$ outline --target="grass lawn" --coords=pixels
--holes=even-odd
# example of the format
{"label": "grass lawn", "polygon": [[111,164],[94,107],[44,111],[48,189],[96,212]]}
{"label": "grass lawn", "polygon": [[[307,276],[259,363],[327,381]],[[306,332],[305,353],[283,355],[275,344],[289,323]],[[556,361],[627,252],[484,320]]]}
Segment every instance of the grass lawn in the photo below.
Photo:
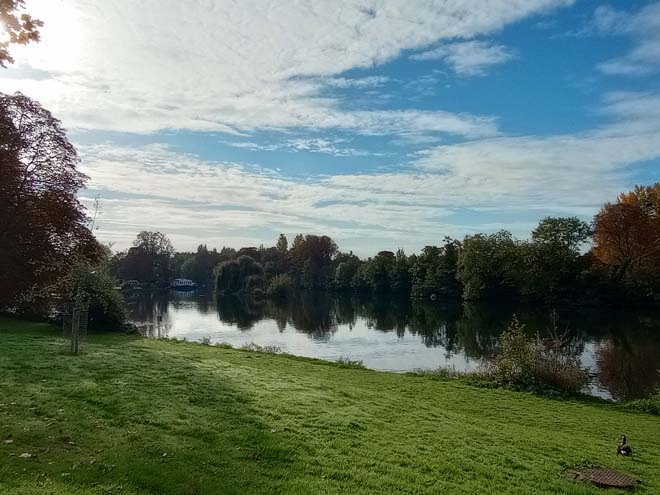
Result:
{"label": "grass lawn", "polygon": [[[603,491],[562,477],[564,467],[584,463],[613,467],[629,472],[641,480],[637,493],[660,494],[660,418],[594,400],[557,400],[499,389],[483,389],[461,382],[346,368],[317,361],[169,341],[147,340],[117,335],[90,336],[85,356],[66,356],[59,329],[47,325],[0,318],[0,493],[7,494],[430,494],[591,494]],[[625,432],[636,451],[634,460],[615,456],[617,437]]]}

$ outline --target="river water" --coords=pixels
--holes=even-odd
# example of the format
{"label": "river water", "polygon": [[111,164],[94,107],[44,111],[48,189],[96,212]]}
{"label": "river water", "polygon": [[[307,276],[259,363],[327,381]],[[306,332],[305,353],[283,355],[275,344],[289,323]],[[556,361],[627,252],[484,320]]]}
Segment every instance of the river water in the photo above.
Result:
{"label": "river water", "polygon": [[236,348],[252,342],[261,346],[277,346],[282,352],[334,361],[343,358],[360,361],[368,368],[396,372],[447,367],[461,371],[478,369],[493,353],[499,338],[515,314],[531,333],[561,335],[569,351],[578,354],[583,367],[589,370],[590,382],[586,392],[599,397],[618,400],[638,398],[652,394],[660,384],[660,313],[616,310],[605,308],[576,308],[541,306],[510,306],[499,304],[466,304],[454,302],[409,302],[385,297],[373,298],[342,297],[321,293],[300,293],[283,303],[232,298],[216,299],[212,294],[171,292],[137,292],[127,294],[131,318],[147,337],[172,338],[230,344]]}

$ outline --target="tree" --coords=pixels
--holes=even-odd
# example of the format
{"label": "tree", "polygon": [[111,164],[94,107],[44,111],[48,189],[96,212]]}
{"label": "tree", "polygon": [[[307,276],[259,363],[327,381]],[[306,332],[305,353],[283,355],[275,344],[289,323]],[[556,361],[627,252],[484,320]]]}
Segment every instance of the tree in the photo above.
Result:
{"label": "tree", "polygon": [[532,233],[532,239],[534,243],[546,246],[554,250],[573,257],[577,257],[581,246],[586,242],[592,234],[592,229],[587,223],[575,217],[560,218],[546,217],[540,221],[538,226]]}
{"label": "tree", "polygon": [[263,269],[255,260],[248,256],[241,256],[235,260],[227,261],[219,264],[216,270],[216,288],[220,294],[230,295],[244,291],[252,291],[258,288],[262,288],[264,283],[264,273]]}
{"label": "tree", "polygon": [[412,290],[412,294],[414,298],[427,297],[433,294],[448,297],[455,297],[461,294],[456,275],[457,271],[458,254],[460,246],[459,242],[445,236],[443,247],[426,246],[420,255],[415,257],[410,264]]}
{"label": "tree", "polygon": [[0,0],[0,23],[6,32],[6,38],[0,42],[0,67],[4,67],[15,62],[9,53],[9,48],[11,44],[19,44],[23,45],[33,42],[38,42],[40,38],[38,28],[43,26],[43,22],[33,18],[28,14],[23,13],[19,15],[19,11],[24,9],[25,5],[25,0]]}
{"label": "tree", "polygon": [[411,275],[411,269],[410,262],[403,249],[399,249],[396,253],[390,275],[390,285],[393,290],[402,293],[407,293],[410,291],[412,282]]}
{"label": "tree", "polygon": [[463,286],[463,297],[467,300],[479,299],[483,295],[490,296],[501,295],[497,292],[509,292],[511,288],[506,275],[511,272],[511,265],[516,262],[516,244],[510,232],[502,230],[493,234],[479,234],[465,237],[458,259],[457,268],[457,277]]}
{"label": "tree", "polygon": [[77,169],[79,161],[76,151],[68,140],[60,122],[36,102],[19,93],[12,96],[0,93],[0,253],[0,269],[3,279],[0,289],[0,304],[11,304],[19,295],[29,297],[51,285],[65,274],[80,259],[95,260],[100,256],[100,247],[87,227],[87,219],[84,208],[77,199],[77,194],[88,178]]}
{"label": "tree", "polygon": [[142,248],[146,254],[155,258],[162,256],[171,256],[175,252],[170,241],[166,235],[160,232],[141,231],[137,236],[135,241],[133,242],[133,246]]}
{"label": "tree", "polygon": [[115,289],[116,283],[115,279],[104,264],[92,265],[86,262],[79,262],[72,269],[63,282],[62,292],[65,299],[69,301],[81,301],[89,304],[89,323],[90,327],[114,330],[120,330],[125,326],[127,315],[125,300],[121,293]]}
{"label": "tree", "polygon": [[532,242],[522,242],[517,245],[516,267],[517,271],[508,278],[516,280],[519,290],[523,295],[552,300],[579,287],[578,278],[583,267],[580,258],[580,247],[588,241],[592,233],[590,225],[576,217],[560,218],[547,217],[542,219],[537,227],[532,233]]}
{"label": "tree", "polygon": [[606,203],[595,217],[594,240],[593,252],[597,259],[611,270],[615,280],[621,280],[625,278],[643,278],[660,276],[660,182],[649,186],[636,186],[631,193],[622,193],[615,203]]}
{"label": "tree", "polygon": [[277,250],[281,253],[287,253],[288,249],[288,242],[287,238],[284,234],[280,234],[276,245]]}
{"label": "tree", "polygon": [[153,282],[156,278],[154,268],[153,258],[141,247],[131,247],[120,262],[119,273],[120,277],[126,280],[137,280],[143,282]]}
{"label": "tree", "polygon": [[297,235],[290,249],[290,253],[293,269],[298,275],[299,281],[302,285],[308,288],[320,288],[329,286],[334,274],[331,268],[331,263],[338,251],[337,246],[333,240],[327,236],[305,235],[307,236]]}
{"label": "tree", "polygon": [[164,234],[160,232],[141,231],[137,236],[133,244],[135,248],[140,250],[150,259],[153,270],[153,279],[147,281],[168,281],[170,277],[170,260],[174,253],[174,249],[168,237]]}

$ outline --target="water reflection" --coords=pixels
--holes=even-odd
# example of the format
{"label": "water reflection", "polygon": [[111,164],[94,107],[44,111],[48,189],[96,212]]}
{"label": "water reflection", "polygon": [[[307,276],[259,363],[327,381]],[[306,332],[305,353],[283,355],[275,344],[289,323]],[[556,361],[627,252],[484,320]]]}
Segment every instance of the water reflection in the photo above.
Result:
{"label": "water reflection", "polygon": [[[215,298],[209,294],[137,292],[127,296],[132,320],[140,325],[148,337],[174,337],[197,341],[207,337],[213,342],[225,342],[238,346],[252,342],[265,346],[275,346],[293,354],[332,360],[342,357],[363,361],[366,367],[383,370],[400,371],[448,366],[461,370],[472,370],[494,354],[500,335],[515,313],[530,331],[544,335],[555,331],[549,315],[553,308],[533,306],[513,306],[432,302],[416,302],[392,298],[361,298],[349,296],[329,296],[323,293],[301,292],[284,301],[260,300],[245,298]],[[590,371],[591,381],[588,392],[598,396],[619,399],[628,399],[647,395],[658,388],[660,377],[660,314],[629,313],[598,309],[556,308],[558,312],[557,328],[568,337],[566,343]]]}

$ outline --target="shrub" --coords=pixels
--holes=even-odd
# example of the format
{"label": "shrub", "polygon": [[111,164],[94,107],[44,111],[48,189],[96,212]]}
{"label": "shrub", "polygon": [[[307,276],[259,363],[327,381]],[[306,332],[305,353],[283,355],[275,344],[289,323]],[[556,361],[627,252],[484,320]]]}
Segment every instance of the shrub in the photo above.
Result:
{"label": "shrub", "polygon": [[570,351],[564,338],[554,335],[549,338],[543,339],[539,337],[533,338],[526,336],[525,327],[514,315],[513,321],[501,337],[500,349],[494,361],[492,371],[494,378],[505,385],[527,389],[552,389],[567,393],[579,393],[586,384],[588,377],[586,371],[581,368],[578,357]]}
{"label": "shrub", "polygon": [[626,403],[626,407],[656,415],[660,415],[660,391],[657,394],[651,397],[637,400]]}
{"label": "shrub", "polygon": [[479,369],[471,371],[464,371],[458,370],[454,367],[442,366],[435,369],[418,369],[412,372],[414,374],[418,376],[422,376],[434,378],[442,380],[448,380],[463,379],[476,382],[488,382],[494,380],[492,375],[487,367],[483,367]]}
{"label": "shrub", "polygon": [[253,342],[242,345],[240,349],[247,351],[264,353],[277,354],[282,354],[281,348],[277,346],[262,346]]}
{"label": "shrub", "polygon": [[84,301],[89,303],[89,327],[118,330],[125,328],[127,316],[125,300],[120,291],[115,288],[116,281],[104,267],[95,267],[86,263],[81,263],[72,270],[64,284],[64,295],[66,299]]}
{"label": "shrub", "polygon": [[267,294],[272,297],[280,298],[284,298],[287,296],[293,285],[291,279],[288,275],[284,274],[280,274],[273,277],[269,285],[267,290]]}
{"label": "shrub", "polygon": [[341,357],[335,362],[340,368],[345,368],[364,369],[365,367],[361,360],[352,360],[346,357]]}

